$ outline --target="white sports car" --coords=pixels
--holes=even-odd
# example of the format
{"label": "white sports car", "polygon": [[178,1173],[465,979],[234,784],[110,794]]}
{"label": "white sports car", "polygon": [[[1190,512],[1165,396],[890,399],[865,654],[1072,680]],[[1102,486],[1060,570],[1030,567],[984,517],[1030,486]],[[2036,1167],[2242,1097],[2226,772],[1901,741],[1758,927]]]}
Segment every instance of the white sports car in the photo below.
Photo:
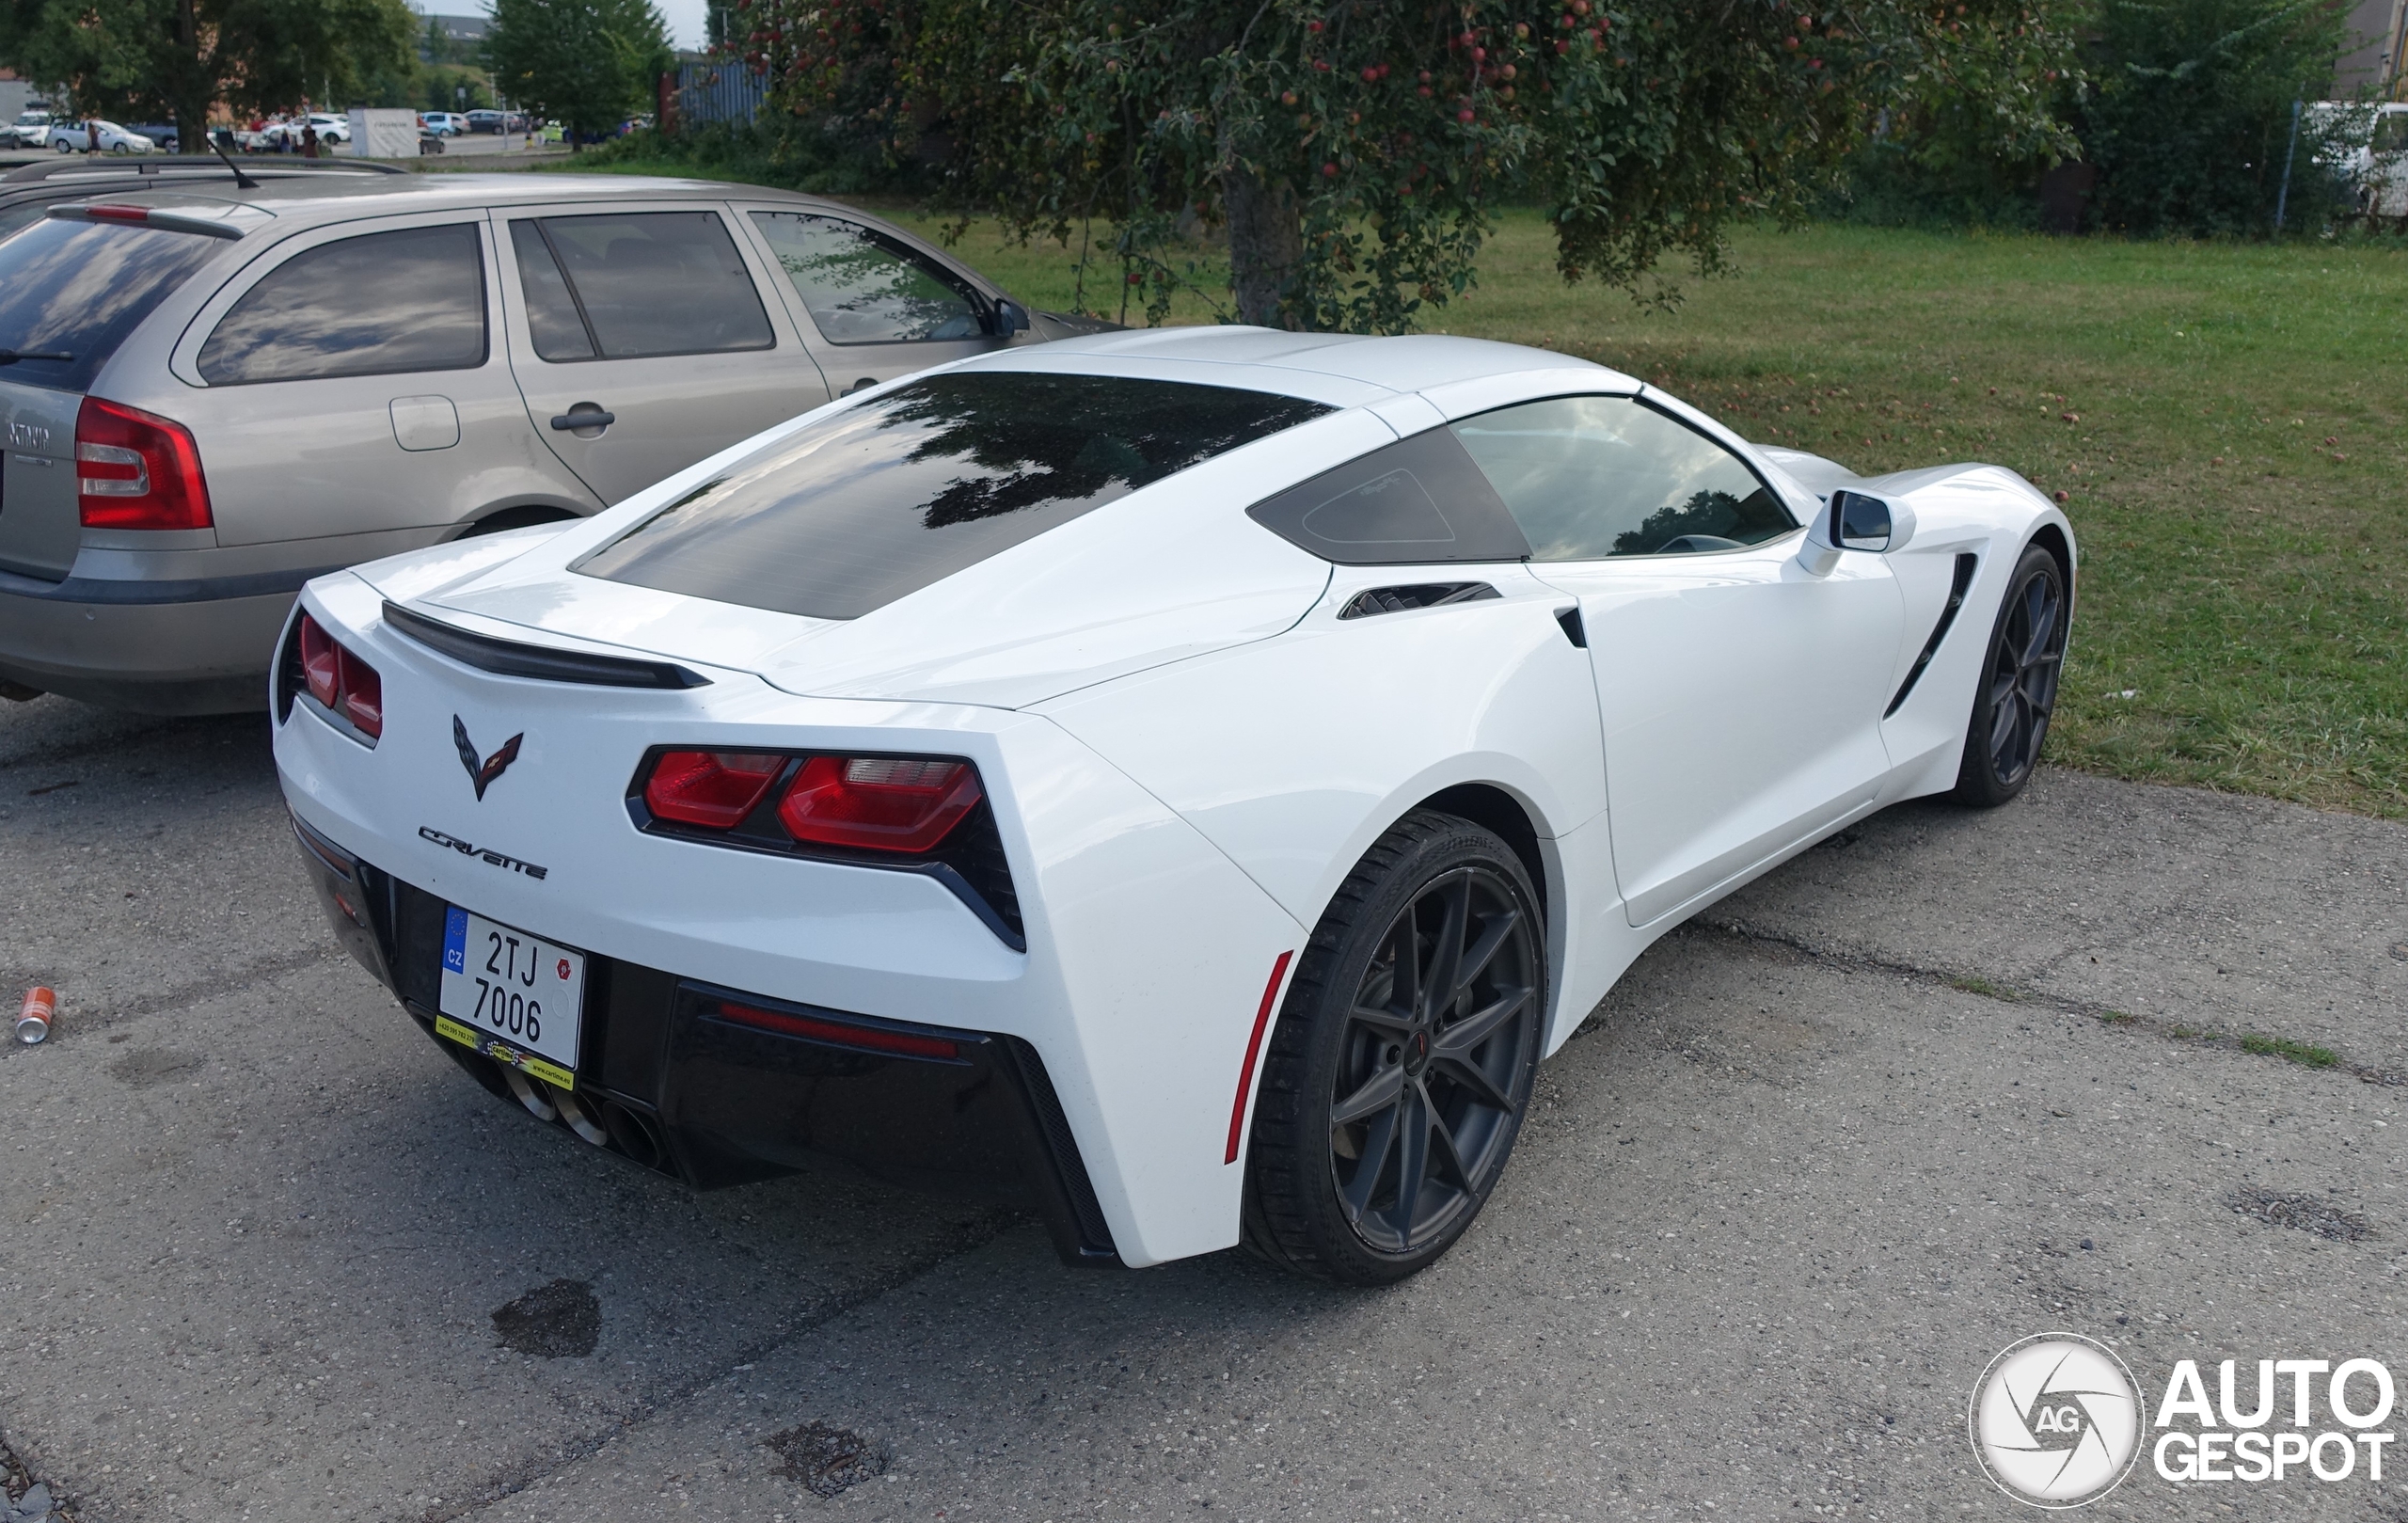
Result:
{"label": "white sports car", "polygon": [[276,755],[300,838],[335,929],[445,1050],[496,1094],[642,1165],[711,1188],[837,1157],[895,1181],[1025,1202],[1070,1261],[1145,1265],[1245,1243],[1280,1263],[1349,1282],[1391,1281],[1433,1261],[1465,1230],[1501,1174],[1540,1059],[1561,1043],[1645,946],[1706,904],[1867,813],[1920,794],[1997,804],[2029,778],[2054,699],[2076,563],[2066,517],[2014,472],[1965,464],[1861,480],[1825,459],[1755,445],[1630,376],[1544,352],[1451,337],[1357,339],[1228,328],[1118,334],[990,356],[861,392],[789,421],[587,520],[428,548],[311,581],[283,638],[275,680]]}

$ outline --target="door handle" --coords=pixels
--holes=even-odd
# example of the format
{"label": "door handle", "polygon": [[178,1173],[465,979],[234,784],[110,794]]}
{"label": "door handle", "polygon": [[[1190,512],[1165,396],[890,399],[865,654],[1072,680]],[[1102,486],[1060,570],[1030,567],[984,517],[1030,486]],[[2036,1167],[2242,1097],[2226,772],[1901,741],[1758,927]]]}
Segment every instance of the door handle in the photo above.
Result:
{"label": "door handle", "polygon": [[615,414],[606,410],[575,411],[555,416],[550,420],[550,427],[556,431],[570,431],[590,428],[606,428],[615,422]]}

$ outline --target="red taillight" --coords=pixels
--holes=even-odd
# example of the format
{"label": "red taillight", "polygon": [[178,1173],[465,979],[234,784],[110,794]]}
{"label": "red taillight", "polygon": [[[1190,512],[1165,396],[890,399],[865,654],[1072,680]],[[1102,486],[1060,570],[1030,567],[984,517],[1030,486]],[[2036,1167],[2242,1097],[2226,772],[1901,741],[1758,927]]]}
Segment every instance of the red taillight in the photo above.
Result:
{"label": "red taillight", "polygon": [[959,1044],[950,1039],[882,1027],[841,1023],[784,1011],[769,1010],[718,999],[707,1009],[722,1020],[777,1033],[840,1045],[928,1059],[954,1060],[959,1057]]}
{"label": "red taillight", "polygon": [[798,840],[828,846],[904,853],[931,851],[984,796],[975,769],[964,763],[941,760],[817,756],[807,762],[779,804],[779,819]]}
{"label": "red taillight", "polygon": [[381,738],[382,719],[381,678],[373,668],[335,641],[309,613],[300,615],[297,636],[302,670],[309,695],[325,708],[343,717],[372,740]]}
{"label": "red taillight", "polygon": [[87,396],[79,408],[75,436],[80,517],[84,527],[103,529],[189,530],[212,528],[214,518],[196,443],[190,432],[173,420]]}
{"label": "red taillight", "polygon": [[85,217],[93,220],[137,224],[148,223],[152,209],[142,205],[109,203],[95,203],[85,206],[82,211]]}
{"label": "red taillight", "polygon": [[341,649],[308,613],[300,617],[298,635],[303,668],[310,696],[329,710],[337,707],[341,687]]}
{"label": "red taillight", "polygon": [[341,712],[361,731],[372,738],[381,737],[382,718],[381,679],[375,670],[347,650],[342,650],[341,658]]}
{"label": "red taillight", "polygon": [[662,753],[644,785],[644,805],[656,817],[716,829],[728,829],[741,822],[759,803],[786,763],[782,754],[678,751]]}

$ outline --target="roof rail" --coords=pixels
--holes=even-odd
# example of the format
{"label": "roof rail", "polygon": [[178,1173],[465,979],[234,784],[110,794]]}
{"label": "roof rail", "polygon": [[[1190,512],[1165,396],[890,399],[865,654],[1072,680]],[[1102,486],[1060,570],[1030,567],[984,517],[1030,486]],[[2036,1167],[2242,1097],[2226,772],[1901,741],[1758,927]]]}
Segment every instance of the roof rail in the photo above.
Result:
{"label": "roof rail", "polygon": [[[225,163],[211,154],[176,154],[106,159],[97,163],[86,159],[67,158],[24,165],[0,176],[0,184],[41,182],[71,175],[95,179],[130,180],[159,176],[162,170],[175,170],[175,179],[198,178],[200,171],[227,174]],[[257,167],[245,164],[246,173],[278,177],[311,172],[341,172],[397,175],[410,172],[393,165],[367,160],[339,159],[310,160],[294,155],[276,155]]]}

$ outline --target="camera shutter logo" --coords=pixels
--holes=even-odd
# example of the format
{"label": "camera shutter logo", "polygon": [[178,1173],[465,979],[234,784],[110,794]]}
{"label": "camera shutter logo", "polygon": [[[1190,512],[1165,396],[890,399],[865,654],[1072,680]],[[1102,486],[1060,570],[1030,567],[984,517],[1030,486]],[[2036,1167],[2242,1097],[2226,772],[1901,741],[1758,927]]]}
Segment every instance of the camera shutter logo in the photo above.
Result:
{"label": "camera shutter logo", "polygon": [[2138,1386],[2120,1359],[2103,1345],[2072,1333],[2044,1333],[2012,1344],[1994,1358],[1975,1388],[1968,1415],[1972,1442],[1987,1475],[2011,1497],[2051,1510],[2078,1507],[2104,1497],[2126,1478],[2138,1456],[2143,1427]]}

